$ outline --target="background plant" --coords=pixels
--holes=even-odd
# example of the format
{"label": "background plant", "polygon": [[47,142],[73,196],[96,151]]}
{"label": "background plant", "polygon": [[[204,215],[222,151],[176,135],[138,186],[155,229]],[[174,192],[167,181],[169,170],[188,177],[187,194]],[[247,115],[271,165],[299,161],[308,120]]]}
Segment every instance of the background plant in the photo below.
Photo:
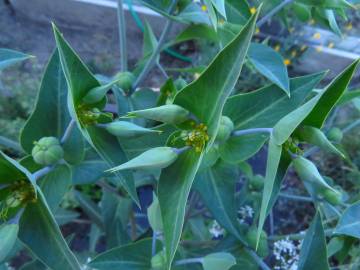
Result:
{"label": "background plant", "polygon": [[[144,23],[144,56],[130,73],[126,57],[126,31],[121,0],[118,8],[121,58],[121,71],[112,77],[93,74],[81,60],[57,27],[53,25],[56,47],[44,72],[35,107],[20,134],[20,144],[2,137],[3,144],[16,152],[1,153],[0,166],[1,234],[0,260],[6,262],[23,249],[29,250],[33,260],[22,268],[39,269],[202,269],[271,269],[329,269],[329,265],[356,264],[358,202],[334,181],[322,175],[309,157],[319,150],[337,155],[357,174],[357,166],[340,142],[343,132],[349,132],[358,125],[359,120],[340,130],[332,128],[338,107],[350,103],[356,104],[359,92],[347,89],[358,62],[351,64],[326,87],[317,88],[325,72],[289,79],[285,59],[265,42],[251,42],[260,27],[278,12],[300,6],[309,18],[318,19],[317,14],[342,13],[352,5],[345,1],[324,1],[315,4],[311,1],[265,1],[262,8],[259,2],[210,1],[142,1],[147,6],[162,14],[167,20],[161,35],[157,40],[149,24]],[[207,67],[196,67],[189,70],[199,72],[190,84],[182,78],[173,79],[160,64],[159,54],[175,45],[196,38],[214,42],[218,53]],[[306,234],[274,235],[273,208],[278,196],[302,203],[311,202],[316,212]],[[68,248],[73,236],[64,237],[58,227],[71,222],[89,222],[89,249],[81,254]],[[253,91],[234,94],[243,65],[249,70],[259,72],[270,84]],[[303,196],[283,193],[282,184],[289,168],[293,168],[309,195]],[[161,69],[167,79],[158,93],[142,85],[151,68]],[[255,173],[248,161],[262,148],[267,148],[267,160],[265,177]],[[2,48],[0,52],[0,68],[29,59],[27,55]],[[173,40],[168,41],[167,36],[173,21],[191,24]],[[153,193],[151,205],[146,204],[141,195],[145,187],[150,187]],[[270,225],[263,230],[267,217]],[[274,246],[274,257],[268,250]],[[86,219],[78,213],[86,213]]]}

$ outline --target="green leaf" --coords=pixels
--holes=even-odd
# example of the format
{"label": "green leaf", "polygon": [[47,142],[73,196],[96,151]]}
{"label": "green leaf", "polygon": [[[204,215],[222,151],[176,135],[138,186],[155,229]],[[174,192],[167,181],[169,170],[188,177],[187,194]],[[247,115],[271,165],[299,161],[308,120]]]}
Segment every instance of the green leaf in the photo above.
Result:
{"label": "green leaf", "polygon": [[[30,154],[35,142],[44,137],[49,137],[51,136],[61,138],[70,122],[71,118],[67,108],[67,86],[60,62],[58,51],[55,50],[45,70],[37,98],[35,108],[22,130],[20,136],[20,141],[21,145],[26,152]],[[84,157],[84,141],[78,128],[74,128],[70,137],[63,146],[65,154],[63,158],[70,163],[80,163]]]}
{"label": "green leaf", "polygon": [[100,209],[99,208],[88,196],[78,191],[75,191],[74,194],[77,201],[80,205],[82,209],[87,215],[100,229],[104,229],[105,225],[104,226],[103,220]]}
{"label": "green leaf", "polygon": [[56,270],[70,269],[79,270],[81,267],[76,258],[69,248],[50,210],[40,189],[38,189],[38,198],[36,202],[27,205],[19,223],[19,238],[36,256],[38,258],[51,269]]}
{"label": "green leaf", "polygon": [[166,45],[168,46],[188,41],[193,40],[203,39],[208,41],[217,42],[218,40],[217,34],[214,29],[206,25],[202,24],[191,24],[184,30],[179,34],[177,35],[175,39],[168,44]]}
{"label": "green leaf", "polygon": [[[83,105],[82,100],[88,93],[92,89],[100,86],[100,84],[83,63],[70,46],[64,39],[62,35],[58,30],[54,24],[53,27],[54,33],[59,53],[61,63],[69,89],[69,95],[68,104],[72,117],[77,120],[78,127],[91,146],[96,150],[101,158],[106,161],[110,168],[120,164],[126,162],[127,158],[116,138],[101,128],[94,126],[83,127],[78,118],[77,111],[79,107]],[[134,181],[131,174],[126,173],[122,175],[118,174],[116,175],[120,182],[137,204],[138,200]],[[98,105],[100,110],[102,109],[104,100]]]}
{"label": "green leaf", "polygon": [[290,96],[290,88],[288,74],[286,66],[285,67],[284,61],[281,55],[270,47],[263,44],[252,43],[249,49],[248,56],[250,61],[258,71],[272,82],[277,85],[283,90],[284,90],[287,95]]}
{"label": "green leaf", "polygon": [[147,270],[151,269],[151,251],[152,239],[145,239],[137,242],[115,248],[114,248],[99,255],[92,260],[89,264],[90,267],[95,268],[99,270],[118,269],[135,270]]}
{"label": "green leaf", "polygon": [[346,89],[350,81],[358,63],[358,61],[356,61],[346,69],[331,82],[329,86],[324,89],[318,94],[303,105],[286,116],[281,119],[274,127],[273,135],[278,144],[283,144],[291,135],[300,124],[321,128],[323,125],[330,112]]}
{"label": "green leaf", "polygon": [[315,107],[309,114],[304,121],[303,124],[319,128],[321,128],[331,111],[343,94],[347,88],[354,73],[360,60],[356,60],[350,65],[327,86],[320,95],[320,98]]}
{"label": "green leaf", "polygon": [[238,94],[230,97],[227,101],[224,108],[224,115],[230,117],[234,123],[236,129],[259,128],[272,128],[280,119],[288,114],[300,105],[304,101],[306,97],[315,87],[324,76],[324,72],[306,76],[290,79],[290,98],[277,86],[273,84],[252,92],[243,94]]}
{"label": "green leaf", "polygon": [[258,225],[257,238],[257,245],[258,245],[267,214],[270,201],[272,197],[275,181],[277,175],[277,171],[279,166],[282,153],[282,146],[277,145],[273,137],[274,136],[270,136],[268,151],[267,163],[266,168],[266,173],[264,183],[265,183],[263,193],[260,213]]}
{"label": "green leaf", "polygon": [[228,139],[225,143],[219,146],[219,152],[222,159],[227,162],[234,164],[247,160],[258,152],[269,137],[267,134],[248,134],[250,135],[237,136],[233,136]]}
{"label": "green leaf", "polygon": [[[174,104],[179,105],[188,110],[201,122],[207,125],[210,138],[209,148],[215,139],[223,109],[226,100],[235,85],[240,74],[241,68],[248,49],[255,26],[257,14],[253,16],[235,39],[218,54],[206,70],[201,74],[199,78],[181,90],[175,97]],[[192,149],[184,153],[180,154],[177,160],[170,166],[164,169],[161,174],[158,187],[158,194],[163,222],[165,242],[165,250],[167,262],[167,269],[170,269],[171,263],[174,257],[181,235],[184,219],[186,203],[191,187],[193,181],[202,159],[203,153],[199,154]]]}
{"label": "green leaf", "polygon": [[246,23],[251,16],[250,9],[249,11],[249,6],[246,0],[226,0],[225,3],[226,12],[227,16],[227,21],[234,24],[238,24],[242,25]]}
{"label": "green leaf", "polygon": [[184,219],[186,204],[193,180],[202,160],[202,155],[192,150],[181,153],[177,160],[170,166],[162,170],[158,186],[158,197],[160,205],[162,219],[164,232],[167,261],[168,268],[169,268],[174,257],[181,235]]}
{"label": "green leaf", "polygon": [[153,195],[153,200],[150,206],[148,207],[147,212],[148,220],[151,227],[154,232],[159,232],[163,230],[163,226],[161,216],[161,214],[159,202],[157,197],[154,193]]}
{"label": "green leaf", "polygon": [[215,8],[216,8],[217,12],[219,12],[220,13],[222,17],[226,18],[226,17],[225,0],[211,0],[212,3]]}
{"label": "green leaf", "polygon": [[114,85],[119,81],[122,79],[119,79],[100,86],[96,87],[92,89],[87,93],[83,99],[83,102],[86,104],[95,104],[101,102],[101,100],[103,100],[106,95],[108,91],[110,91]]}
{"label": "green leaf", "polygon": [[0,248],[0,262],[1,262],[5,259],[12,249],[15,244],[17,237],[19,228],[18,224],[3,224],[1,225],[0,226],[0,237],[1,241]]}
{"label": "green leaf", "polygon": [[103,194],[101,202],[101,210],[103,221],[105,228],[106,244],[108,249],[120,246],[125,244],[129,242],[130,238],[127,231],[127,226],[129,221],[131,206],[132,208],[132,202],[129,198],[121,197],[107,191],[103,190]]}
{"label": "green leaf", "polygon": [[237,214],[235,196],[235,188],[238,177],[237,167],[218,161],[215,165],[197,174],[194,186],[201,196],[202,200],[219,224],[236,237],[241,240],[243,240],[239,232],[238,227]]}
{"label": "green leaf", "polygon": [[345,92],[339,100],[337,104],[338,105],[343,105],[347,103],[356,98],[360,97],[360,89],[355,89],[353,90],[349,90]]}
{"label": "green leaf", "polygon": [[63,165],[58,165],[50,172],[41,179],[40,186],[43,193],[46,199],[48,206],[54,214],[67,191],[68,192],[71,186],[72,182],[72,177],[70,167],[65,164]]}
{"label": "green leaf", "polygon": [[125,163],[115,167],[109,170],[111,172],[115,172],[120,170],[141,169],[162,169],[167,167],[173,163],[178,157],[178,154],[174,148],[168,147],[157,147],[149,150],[145,152],[131,160]]}
{"label": "green leaf", "polygon": [[329,265],[327,259],[327,255],[326,240],[324,230],[322,223],[321,217],[318,211],[311,225],[306,234],[301,247],[299,264],[298,266],[298,270],[306,270],[310,269],[325,270],[330,270]]}
{"label": "green leaf", "polygon": [[353,8],[353,7],[348,1],[344,0],[299,0],[299,2],[304,3],[304,4],[313,6],[318,7],[320,6],[326,8]]}
{"label": "green leaf", "polygon": [[11,184],[16,181],[25,179],[29,181],[33,186],[36,192],[35,180],[33,176],[28,170],[15,160],[9,157],[1,151],[0,152],[0,184]]}
{"label": "green leaf", "polygon": [[227,270],[231,268],[232,266],[236,264],[236,260],[232,254],[224,252],[220,252],[218,253],[213,253],[203,257],[202,261],[203,269],[206,270],[219,270],[219,269],[223,270]]}
{"label": "green leaf", "polygon": [[334,232],[335,234],[346,235],[360,239],[360,202],[356,202],[348,207],[344,212],[339,221]]}
{"label": "green leaf", "polygon": [[208,127],[208,133],[210,137],[210,141],[207,146],[210,147],[214,140],[216,135],[222,113],[223,108],[226,101],[234,87],[239,77],[245,57],[247,53],[254,30],[257,17],[256,13],[248,22],[234,40],[225,47],[215,58],[205,71],[201,74],[199,78],[188,85],[176,94],[174,104],[179,105],[188,110],[197,117],[197,119]]}
{"label": "green leaf", "polygon": [[8,49],[2,48],[0,48],[0,70],[1,70],[8,67],[12,65],[28,59],[34,57],[23,53]]}

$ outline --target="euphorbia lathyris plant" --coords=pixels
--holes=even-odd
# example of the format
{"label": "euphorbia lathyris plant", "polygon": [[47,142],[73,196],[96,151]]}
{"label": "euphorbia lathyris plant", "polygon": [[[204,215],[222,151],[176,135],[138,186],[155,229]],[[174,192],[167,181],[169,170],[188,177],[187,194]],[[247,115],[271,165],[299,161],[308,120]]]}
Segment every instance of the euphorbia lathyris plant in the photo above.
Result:
{"label": "euphorbia lathyris plant", "polygon": [[[261,44],[251,44],[260,8],[248,20],[232,28],[220,43],[222,49],[202,73],[191,83],[168,78],[159,93],[147,88],[138,87],[140,79],[151,64],[159,64],[156,58],[161,48],[146,48],[145,60],[149,58],[149,64],[139,63],[137,71],[133,73],[124,70],[111,78],[93,75],[67,42],[57,27],[53,25],[56,47],[46,68],[35,108],[23,129],[20,138],[21,145],[26,155],[17,161],[2,153],[0,157],[0,196],[1,218],[0,236],[5,235],[4,242],[0,247],[0,260],[6,259],[18,238],[34,255],[34,265],[47,269],[81,269],[82,264],[95,269],[197,269],[201,266],[206,270],[255,268],[270,269],[263,260],[269,253],[267,234],[262,228],[279,194],[282,182],[291,163],[307,189],[318,211],[304,239],[300,255],[299,269],[329,269],[321,210],[324,204],[335,207],[344,203],[343,194],[324,178],[304,152],[306,145],[310,144],[343,157],[344,153],[324,133],[322,128],[331,111],[342,99],[357,65],[357,60],[347,68],[324,89],[314,91],[326,73],[320,73],[289,79],[279,56],[274,57],[283,72],[280,79],[266,68],[260,70],[275,83],[254,91],[232,95],[245,61],[258,65],[256,50],[273,54]],[[74,214],[65,211],[61,202],[71,187],[78,204],[92,221],[90,238],[92,246],[87,263],[72,252],[58,226],[70,221],[63,216]],[[153,200],[146,213],[150,226],[136,222],[133,212],[135,205],[142,207],[138,189],[143,186],[152,186]],[[195,218],[205,211],[229,234],[223,239],[211,241],[209,236],[198,233],[205,224],[205,220]],[[255,155],[265,145],[269,145],[265,177],[254,175],[246,160]],[[81,185],[95,183],[103,189],[99,204],[81,192]],[[250,221],[238,216],[238,205],[243,206],[248,200],[254,205],[255,214]],[[357,204],[344,213],[335,234],[355,236],[346,229],[346,220]],[[226,12],[221,1],[206,1],[206,6],[224,16]],[[107,251],[96,255],[95,244],[101,234],[105,235]],[[155,45],[157,41],[147,24],[144,36]],[[249,178],[247,183],[237,184],[240,172]],[[180,5],[177,20],[183,19],[186,8]],[[199,246],[189,246],[189,234],[199,242]],[[145,1],[161,12],[172,17],[151,1]],[[214,16],[209,19],[214,24]]]}

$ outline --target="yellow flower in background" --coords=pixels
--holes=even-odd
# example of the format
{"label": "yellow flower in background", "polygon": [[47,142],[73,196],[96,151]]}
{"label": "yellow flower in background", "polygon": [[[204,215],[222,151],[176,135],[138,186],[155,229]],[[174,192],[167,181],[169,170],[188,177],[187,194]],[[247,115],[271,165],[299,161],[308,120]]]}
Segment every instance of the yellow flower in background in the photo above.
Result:
{"label": "yellow flower in background", "polygon": [[255,31],[255,35],[256,34],[260,33],[260,29],[257,27]]}
{"label": "yellow flower in background", "polygon": [[313,19],[312,19],[307,23],[310,25],[314,25],[315,24],[315,20]]}
{"label": "yellow flower in background", "polygon": [[317,52],[322,52],[323,51],[323,47],[321,46],[317,46],[316,49]]}
{"label": "yellow flower in background", "polygon": [[207,11],[207,6],[206,5],[202,5],[201,7],[202,11],[205,11],[203,12]]}
{"label": "yellow flower in background", "polygon": [[295,50],[294,49],[291,53],[291,55],[293,58],[297,56],[297,51]]}
{"label": "yellow flower in background", "polygon": [[296,30],[294,29],[296,28],[292,27],[288,29],[289,33],[292,33]]}
{"label": "yellow flower in background", "polygon": [[321,34],[319,32],[315,32],[317,33],[314,33],[313,38],[316,39],[320,39],[321,38]]}
{"label": "yellow flower in background", "polygon": [[287,66],[291,65],[291,60],[289,59],[284,59],[284,64]]}
{"label": "yellow flower in background", "polygon": [[278,52],[278,50],[279,52],[281,47],[280,44],[279,44],[275,46],[274,49],[274,50]]}
{"label": "yellow flower in background", "polygon": [[345,28],[347,29],[345,30],[352,30],[353,26],[351,22],[347,24]]}
{"label": "yellow flower in background", "polygon": [[328,45],[328,48],[334,48],[335,44],[332,42],[331,41]]}
{"label": "yellow flower in background", "polygon": [[255,14],[257,10],[256,7],[251,7],[250,9],[250,13],[253,14]]}

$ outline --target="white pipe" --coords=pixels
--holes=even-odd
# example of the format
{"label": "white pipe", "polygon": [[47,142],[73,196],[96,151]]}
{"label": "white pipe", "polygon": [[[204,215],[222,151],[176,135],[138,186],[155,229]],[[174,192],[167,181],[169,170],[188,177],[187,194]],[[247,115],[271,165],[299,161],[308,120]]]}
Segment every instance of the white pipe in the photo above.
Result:
{"label": "white pipe", "polygon": [[[106,7],[117,9],[117,4],[115,1],[105,0],[75,0],[73,1],[79,2],[96,5]],[[134,5],[133,4],[133,8],[136,12],[147,15],[160,17],[161,15],[150,9],[142,6]],[[129,10],[129,8],[127,4],[124,4],[124,10]]]}

